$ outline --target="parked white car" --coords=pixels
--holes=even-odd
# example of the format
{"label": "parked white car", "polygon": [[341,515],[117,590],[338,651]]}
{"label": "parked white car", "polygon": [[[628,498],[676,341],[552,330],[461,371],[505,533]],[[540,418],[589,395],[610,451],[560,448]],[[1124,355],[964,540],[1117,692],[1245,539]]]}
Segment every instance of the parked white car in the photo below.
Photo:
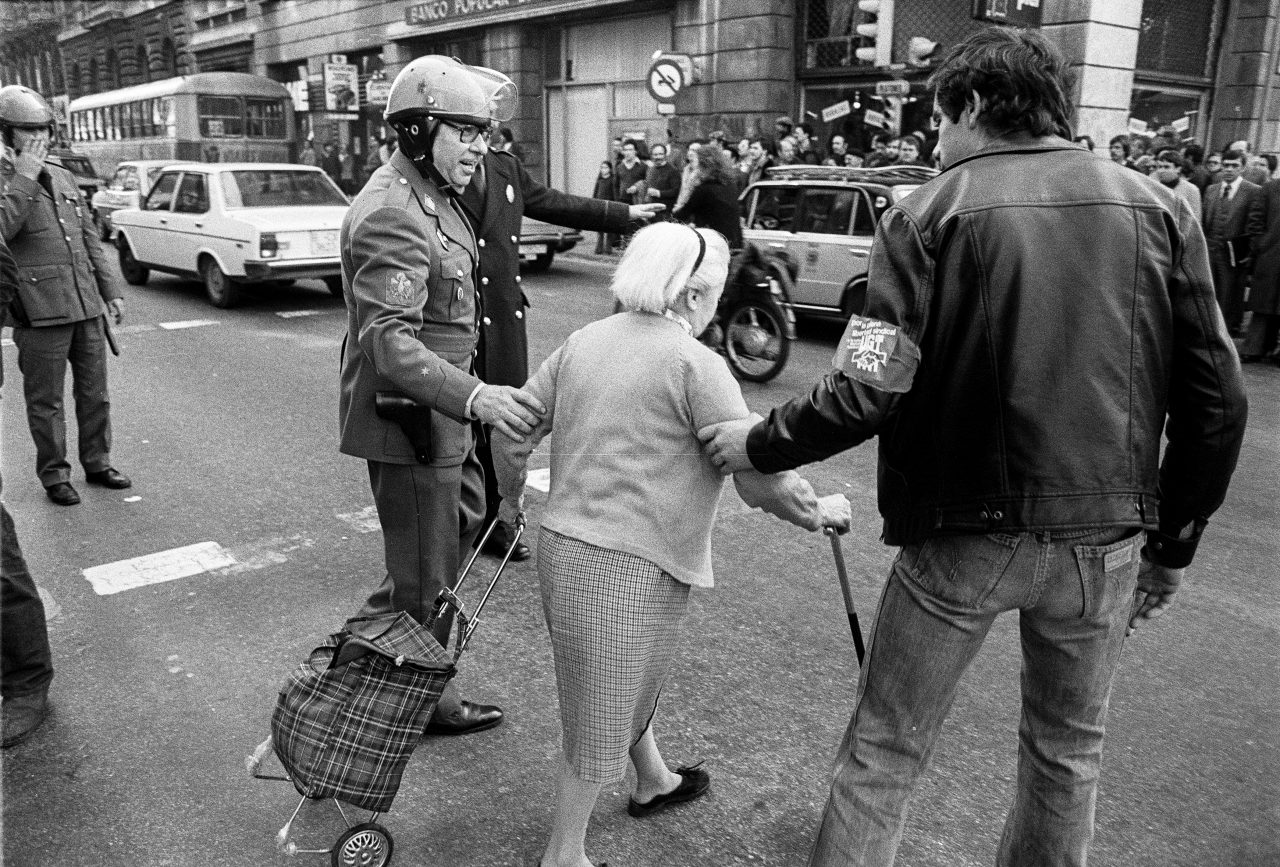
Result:
{"label": "parked white car", "polygon": [[164,167],[139,208],[116,211],[113,216],[121,270],[128,283],[145,285],[152,269],[201,279],[210,303],[221,309],[235,305],[240,284],[279,282],[301,279],[323,279],[332,295],[342,297],[339,232],[349,200],[320,168],[286,164],[258,163],[182,163]]}
{"label": "parked white car", "polygon": [[118,210],[138,208],[158,176],[162,168],[175,164],[178,160],[138,160],[121,162],[106,187],[94,193],[91,200],[92,214],[102,240],[107,241],[113,236],[112,215]]}

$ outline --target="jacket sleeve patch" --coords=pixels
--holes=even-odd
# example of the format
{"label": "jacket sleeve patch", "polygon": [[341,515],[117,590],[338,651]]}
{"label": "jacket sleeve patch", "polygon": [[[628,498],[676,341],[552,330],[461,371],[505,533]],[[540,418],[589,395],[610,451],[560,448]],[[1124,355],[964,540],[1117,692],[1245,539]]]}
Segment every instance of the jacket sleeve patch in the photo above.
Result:
{"label": "jacket sleeve patch", "polygon": [[387,273],[386,282],[386,302],[388,306],[407,307],[414,303],[414,296],[413,279],[402,271],[396,271]]}
{"label": "jacket sleeve patch", "polygon": [[910,390],[920,359],[919,348],[896,326],[854,314],[842,336],[833,360],[833,367],[843,372],[850,378],[882,391],[904,393]]}

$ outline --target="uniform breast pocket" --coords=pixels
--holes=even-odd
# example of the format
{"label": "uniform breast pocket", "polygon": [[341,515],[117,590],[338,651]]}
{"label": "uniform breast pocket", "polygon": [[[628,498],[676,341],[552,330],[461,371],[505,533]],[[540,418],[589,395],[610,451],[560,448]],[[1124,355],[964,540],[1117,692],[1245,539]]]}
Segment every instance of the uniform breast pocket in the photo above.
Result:
{"label": "uniform breast pocket", "polygon": [[459,250],[441,257],[437,271],[434,290],[436,295],[432,302],[432,310],[444,321],[460,321],[474,316],[474,299],[472,294],[471,273],[471,258],[463,251]]}
{"label": "uniform breast pocket", "polygon": [[22,271],[19,286],[19,296],[27,318],[33,326],[54,324],[68,319],[67,302],[63,291],[64,284],[72,279],[71,266],[48,265],[32,267]]}

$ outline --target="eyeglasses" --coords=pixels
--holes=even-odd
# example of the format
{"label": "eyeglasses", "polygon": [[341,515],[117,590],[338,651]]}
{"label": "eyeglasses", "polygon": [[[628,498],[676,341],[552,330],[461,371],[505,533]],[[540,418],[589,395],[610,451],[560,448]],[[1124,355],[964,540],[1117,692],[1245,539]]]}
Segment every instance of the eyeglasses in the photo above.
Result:
{"label": "eyeglasses", "polygon": [[461,124],[442,119],[440,122],[459,131],[459,138],[462,143],[470,143],[475,141],[477,137],[483,137],[487,143],[492,137],[494,130],[493,126],[480,127],[474,124]]}

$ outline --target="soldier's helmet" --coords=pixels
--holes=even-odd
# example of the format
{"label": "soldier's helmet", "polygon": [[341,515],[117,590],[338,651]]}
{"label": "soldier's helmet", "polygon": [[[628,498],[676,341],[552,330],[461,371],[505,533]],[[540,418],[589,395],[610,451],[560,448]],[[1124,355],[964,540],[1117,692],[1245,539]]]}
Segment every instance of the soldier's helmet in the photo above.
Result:
{"label": "soldier's helmet", "polygon": [[55,118],[52,109],[39,93],[21,85],[8,85],[0,89],[0,126],[7,144],[12,144],[11,130],[15,128],[34,129],[46,129],[54,124]]}
{"label": "soldier's helmet", "polygon": [[475,125],[483,129],[508,121],[515,114],[516,88],[507,76],[492,69],[464,64],[456,59],[438,55],[418,57],[403,68],[394,80],[388,98],[385,119],[398,133],[400,144],[409,158],[416,160],[430,157],[432,143],[441,120]]}

